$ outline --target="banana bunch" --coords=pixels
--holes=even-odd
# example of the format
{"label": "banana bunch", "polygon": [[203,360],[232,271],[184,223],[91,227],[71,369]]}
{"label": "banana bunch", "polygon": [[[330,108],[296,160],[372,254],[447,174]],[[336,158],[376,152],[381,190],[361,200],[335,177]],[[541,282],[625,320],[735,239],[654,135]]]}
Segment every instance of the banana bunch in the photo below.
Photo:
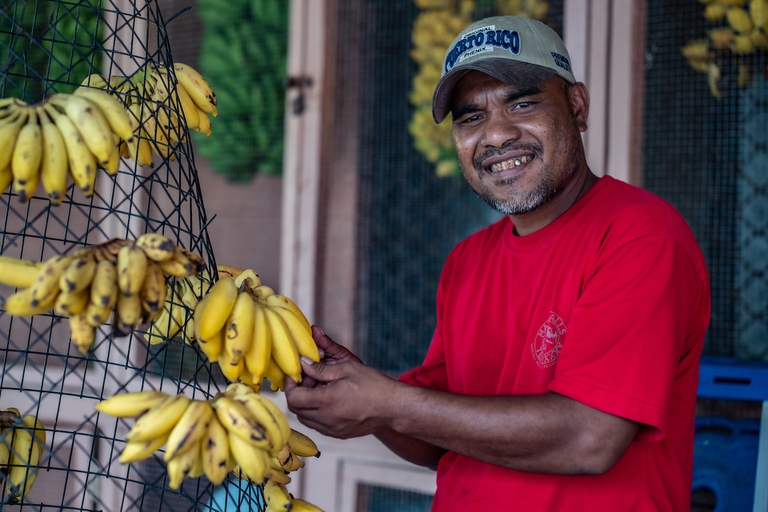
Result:
{"label": "banana bunch", "polygon": [[138,417],[126,437],[127,442],[119,458],[120,462],[126,464],[147,458],[165,446],[163,458],[167,465],[170,488],[178,489],[185,479],[204,475],[215,484],[222,483],[229,473],[260,485],[266,481],[285,485],[291,481],[288,472],[299,470],[304,464],[299,457],[320,456],[316,444],[307,436],[291,429],[285,416],[273,402],[257,393],[253,387],[240,383],[233,383],[222,393],[209,400],[194,400],[182,394],[170,395],[160,391],[147,391],[119,394],[99,402],[95,407],[100,412],[120,418]]}
{"label": "banana bunch", "polygon": [[99,88],[121,97],[133,122],[135,137],[131,140],[123,138],[119,143],[119,152],[122,157],[130,158],[141,166],[153,167],[153,154],[172,160],[176,158],[173,152],[175,144],[186,139],[186,128],[201,132],[208,136],[212,133],[209,113],[215,117],[218,113],[215,93],[200,73],[190,66],[182,63],[173,63],[173,70],[162,64],[150,62],[131,76],[112,76],[107,80],[96,73],[84,79],[80,89]]}
{"label": "banana bunch", "polygon": [[724,25],[709,30],[706,38],[700,38],[691,41],[681,48],[681,54],[685,57],[692,69],[707,75],[708,85],[713,96],[719,99],[723,96],[720,87],[722,60],[733,59],[737,70],[737,86],[743,87],[753,82],[755,73],[754,62],[743,57],[768,50],[768,0],[705,0],[704,18],[712,22],[723,21]]}
{"label": "banana bunch", "polygon": [[289,298],[262,284],[258,274],[248,268],[235,277],[219,271],[217,281],[195,306],[192,318],[188,323],[187,330],[210,362],[217,362],[224,376],[231,382],[241,381],[259,387],[266,376],[273,390],[282,389],[285,377],[289,376],[297,382],[301,380],[300,356],[304,355],[319,362],[319,352],[312,336],[310,323],[297,305]]}
{"label": "banana bunch", "polygon": [[0,412],[0,467],[5,473],[7,504],[17,504],[26,496],[35,481],[42,456],[46,447],[46,433],[44,424],[35,416],[31,414],[22,416],[16,408],[6,408]]}
{"label": "banana bunch", "polygon": [[21,201],[29,201],[40,183],[52,204],[59,204],[65,197],[69,176],[87,197],[94,193],[97,167],[101,167],[111,174],[117,173],[120,158],[116,138],[133,139],[133,132],[130,118],[120,102],[103,91],[92,89],[78,89],[72,94],[53,94],[40,103],[30,104],[15,98],[0,99],[0,192],[11,185]]}
{"label": "banana bunch", "polygon": [[[145,233],[135,240],[117,239],[76,251],[70,255],[57,255],[41,264],[34,278],[29,285],[8,297],[3,306],[7,313],[17,316],[32,316],[53,310],[55,314],[68,317],[71,331],[71,342],[85,355],[93,344],[97,327],[112,319],[113,332],[118,336],[128,336],[139,324],[148,322],[159,315],[166,302],[166,275],[183,277],[202,272],[206,266],[201,257],[175,244],[167,236],[157,233]],[[4,263],[0,259],[0,269]]]}

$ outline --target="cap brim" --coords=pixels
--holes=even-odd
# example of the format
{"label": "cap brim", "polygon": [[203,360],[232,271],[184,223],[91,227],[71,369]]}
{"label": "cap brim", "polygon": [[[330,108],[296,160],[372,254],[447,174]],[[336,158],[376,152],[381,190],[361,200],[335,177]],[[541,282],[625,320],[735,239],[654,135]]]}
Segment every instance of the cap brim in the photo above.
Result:
{"label": "cap brim", "polygon": [[432,109],[433,117],[436,123],[441,123],[450,112],[451,98],[454,87],[460,78],[467,72],[471,70],[480,71],[517,88],[521,90],[531,89],[543,83],[555,74],[553,70],[533,64],[511,60],[507,58],[486,58],[481,61],[455,67],[441,78],[436,87],[433,96]]}

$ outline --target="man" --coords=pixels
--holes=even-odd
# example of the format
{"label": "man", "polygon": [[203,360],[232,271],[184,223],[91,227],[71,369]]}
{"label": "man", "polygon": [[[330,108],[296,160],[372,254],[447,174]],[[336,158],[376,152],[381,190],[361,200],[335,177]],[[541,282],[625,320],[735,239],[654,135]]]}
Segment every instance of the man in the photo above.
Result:
{"label": "man", "polygon": [[301,386],[286,383],[287,404],[302,423],[326,435],[343,438],[373,434],[405,460],[437,469],[437,490],[432,510],[445,512],[496,509],[530,511],[682,511],[690,508],[694,422],[699,360],[710,312],[710,294],[704,258],[686,222],[668,203],[650,193],[606,176],[599,179],[588,168],[580,136],[587,128],[589,96],[584,84],[575,81],[565,45],[551,29],[536,21],[515,17],[494,17],[472,24],[451,43],[433,101],[433,114],[438,124],[451,112],[458,159],[467,182],[487,202],[507,216],[465,240],[453,250],[443,269],[437,296],[437,327],[424,363],[395,380],[371,368],[315,327],[313,336],[325,355],[321,363],[302,362],[307,376]]}

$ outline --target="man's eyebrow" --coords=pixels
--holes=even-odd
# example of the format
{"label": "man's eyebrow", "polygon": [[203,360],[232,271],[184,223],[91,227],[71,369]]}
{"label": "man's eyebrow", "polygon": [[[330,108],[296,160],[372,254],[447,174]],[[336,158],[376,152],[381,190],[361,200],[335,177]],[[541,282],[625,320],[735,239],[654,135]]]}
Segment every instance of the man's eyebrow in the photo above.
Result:
{"label": "man's eyebrow", "polygon": [[[512,103],[522,98],[541,94],[541,89],[537,86],[535,87],[524,90],[513,92],[507,95],[506,100],[507,103]],[[465,115],[465,114],[479,110],[479,105],[475,104],[468,104],[452,110],[453,119],[458,119]]]}

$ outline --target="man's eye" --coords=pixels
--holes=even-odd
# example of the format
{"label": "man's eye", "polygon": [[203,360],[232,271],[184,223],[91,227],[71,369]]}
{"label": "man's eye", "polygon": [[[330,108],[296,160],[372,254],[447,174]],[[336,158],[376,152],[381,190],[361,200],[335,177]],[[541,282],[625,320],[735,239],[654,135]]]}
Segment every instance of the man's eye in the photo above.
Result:
{"label": "man's eye", "polygon": [[523,109],[527,108],[532,105],[531,104],[530,102],[519,102],[521,103],[517,103],[514,107],[516,109]]}
{"label": "man's eye", "polygon": [[478,120],[481,117],[478,115],[472,115],[464,118],[459,121],[459,124],[464,124],[473,122]]}

